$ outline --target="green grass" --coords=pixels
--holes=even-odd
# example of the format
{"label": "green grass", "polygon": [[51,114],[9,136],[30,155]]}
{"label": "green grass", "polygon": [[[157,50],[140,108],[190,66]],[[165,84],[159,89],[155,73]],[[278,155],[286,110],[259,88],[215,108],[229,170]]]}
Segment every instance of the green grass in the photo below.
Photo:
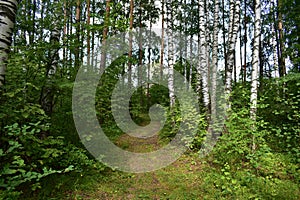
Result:
{"label": "green grass", "polygon": [[[183,155],[175,162],[165,168],[152,172],[138,174],[115,171],[107,168],[103,171],[89,170],[64,174],[57,174],[49,176],[42,180],[40,188],[32,192],[26,184],[19,189],[23,189],[24,193],[20,198],[26,200],[63,199],[78,200],[82,199],[103,200],[122,200],[126,199],[133,200],[147,199],[174,200],[213,199],[251,199],[300,200],[300,195],[299,180],[290,175],[285,175],[280,172],[286,170],[286,166],[281,169],[277,168],[273,169],[274,173],[264,174],[259,174],[255,171],[248,168],[240,168],[238,169],[230,168],[226,170],[220,166],[213,164],[213,158],[200,159],[196,153],[192,152],[188,152]],[[162,144],[157,136],[145,140],[131,137],[127,135],[120,135],[113,141],[120,147],[129,151],[142,152],[146,152],[161,148]]]}
{"label": "green grass", "polygon": [[162,199],[179,200],[206,199],[276,199],[280,200],[285,199],[297,200],[300,199],[300,192],[299,185],[292,180],[257,176],[250,171],[245,169],[237,172],[230,172],[230,176],[224,177],[223,173],[216,168],[212,168],[210,164],[198,158],[196,154],[188,153],[169,166],[165,168],[152,172],[136,174],[117,171],[113,171],[110,169],[100,172],[94,170],[86,171],[82,173],[72,173],[65,175],[57,175],[49,177],[42,182],[41,189],[35,192],[26,191],[21,199],[79,199],[119,200],[128,199]]}

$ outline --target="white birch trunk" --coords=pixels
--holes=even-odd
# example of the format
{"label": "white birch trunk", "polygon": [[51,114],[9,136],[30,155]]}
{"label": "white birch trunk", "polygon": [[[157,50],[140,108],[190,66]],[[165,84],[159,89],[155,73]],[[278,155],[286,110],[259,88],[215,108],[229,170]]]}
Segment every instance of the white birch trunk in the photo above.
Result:
{"label": "white birch trunk", "polygon": [[173,15],[172,0],[168,0],[166,3],[167,7],[167,27],[168,45],[168,84],[170,103],[170,107],[173,107],[175,104],[174,84],[174,45],[172,28],[173,26]]}
{"label": "white birch trunk", "polygon": [[49,66],[47,67],[46,76],[46,80],[47,78],[45,85],[42,90],[41,99],[41,105],[43,109],[46,113],[50,115],[52,114],[54,97],[53,86],[52,80],[57,71],[58,64],[59,60],[59,44],[60,40],[61,30],[59,26],[60,14],[62,11],[59,6],[58,0],[55,0],[54,2],[56,10],[54,11],[53,16],[54,20],[53,21],[53,27],[51,31],[50,37],[50,41],[51,45],[53,45],[50,51],[49,60],[50,58]]}
{"label": "white birch trunk", "polygon": [[[271,27],[272,37],[272,45],[273,51],[274,67],[274,74],[275,72],[274,76],[276,77],[279,77],[278,64],[278,59],[277,44],[276,35],[275,26],[276,26],[274,22]],[[271,10],[274,10],[275,9],[275,5],[274,0],[271,0]]]}
{"label": "white birch trunk", "polygon": [[228,64],[226,73],[225,88],[225,97],[227,102],[226,107],[226,111],[230,110],[231,106],[229,99],[232,88],[232,75],[234,63],[234,55],[237,38],[237,36],[239,28],[239,22],[240,6],[240,2],[239,0],[234,2],[235,1],[231,0],[230,3],[230,9],[231,7],[230,14],[230,19],[231,19],[229,28],[228,42],[229,48],[227,52],[227,64]]}
{"label": "white birch trunk", "polygon": [[[253,50],[252,61],[252,68],[253,66],[252,72],[251,89],[250,104],[251,102],[250,111],[250,116],[253,121],[256,121],[257,103],[257,96],[258,84],[259,64],[259,45],[260,41],[261,23],[261,9],[260,0],[255,0],[255,15],[254,34]],[[255,138],[253,134],[253,139],[252,150],[255,150]]]}
{"label": "white birch trunk", "polygon": [[11,45],[12,39],[13,30],[15,21],[16,14],[19,1],[15,0],[7,0],[5,1],[0,1],[0,87],[4,86],[5,80],[6,69],[7,65],[6,62],[8,57],[9,49]]}
{"label": "white birch trunk", "polygon": [[217,80],[217,76],[218,56],[218,39],[219,27],[218,29],[219,21],[219,0],[215,0],[214,20],[214,24],[213,41],[212,63],[211,70],[211,118],[213,122],[216,118],[216,98]]}
{"label": "white birch trunk", "polygon": [[[199,57],[198,70],[197,68],[198,74],[198,82],[200,78],[200,73],[201,73],[203,100],[204,105],[207,109],[209,105],[209,99],[208,80],[208,76],[207,57],[207,53],[206,44],[207,46],[206,37],[206,26],[205,28],[206,20],[204,7],[205,5],[205,0],[199,0],[199,48]],[[197,92],[201,92],[199,87]]]}

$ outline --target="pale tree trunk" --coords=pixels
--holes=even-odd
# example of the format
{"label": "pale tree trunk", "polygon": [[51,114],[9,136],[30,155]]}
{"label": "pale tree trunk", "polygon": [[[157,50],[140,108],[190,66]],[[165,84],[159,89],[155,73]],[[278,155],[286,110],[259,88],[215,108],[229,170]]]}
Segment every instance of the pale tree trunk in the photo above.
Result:
{"label": "pale tree trunk", "polygon": [[110,10],[110,0],[106,0],[106,9],[105,13],[104,26],[102,40],[102,49],[101,53],[100,68],[100,73],[104,72],[105,68],[106,58],[106,42],[108,34],[108,29]]}
{"label": "pale tree trunk", "polygon": [[205,13],[205,20],[204,24],[205,30],[204,28],[205,34],[205,54],[206,64],[203,66],[205,66],[203,69],[206,74],[206,77],[205,82],[202,82],[203,86],[204,100],[205,107],[206,105],[207,114],[210,114],[210,94],[209,90],[210,78],[210,56],[211,42],[211,38],[209,28],[210,28],[209,15],[209,1],[205,0],[204,2],[205,10],[204,15]]}
{"label": "pale tree trunk", "polygon": [[243,74],[243,82],[246,83],[247,71],[247,5],[246,0],[244,0],[244,57]]}
{"label": "pale tree trunk", "polygon": [[[251,102],[250,112],[250,116],[253,121],[256,121],[257,101],[258,81],[259,61],[259,46],[260,42],[261,22],[261,9],[260,0],[255,0],[255,15],[254,34],[253,48],[252,63],[252,68],[253,66],[252,72],[251,89],[250,104]],[[255,137],[253,134],[253,139],[252,150],[255,150],[256,147],[255,142]]]}
{"label": "pale tree trunk", "polygon": [[[188,18],[188,14],[186,11],[183,16],[184,16],[185,20],[184,21],[184,26],[183,30],[184,34],[184,60],[185,58],[184,65],[184,72],[185,80],[185,84],[188,90],[189,86],[188,79],[189,78],[187,73],[188,71],[187,67],[188,67],[187,63],[188,49],[188,37],[187,32],[188,34],[187,30]],[[187,0],[185,0],[184,3],[185,6],[187,4]]]}
{"label": "pale tree trunk", "polygon": [[[277,49],[276,32],[276,28],[274,23],[271,28],[272,36],[272,44],[273,52],[274,68],[274,73],[275,73],[274,75],[275,77],[279,77],[278,64],[278,58]],[[271,10],[274,11],[275,9],[274,0],[271,0]],[[275,20],[275,15],[274,17],[274,22]]]}
{"label": "pale tree trunk", "polygon": [[162,0],[162,8],[161,6],[162,12],[162,27],[161,40],[161,44],[160,59],[160,79],[162,79],[163,73],[163,68],[164,52],[164,30],[165,32],[164,27],[165,20],[164,15],[165,15],[164,8],[164,0]]}
{"label": "pale tree trunk", "polygon": [[170,107],[173,107],[175,104],[174,84],[174,41],[172,27],[173,29],[173,11],[172,0],[169,0],[166,5],[167,5],[167,27],[168,45],[168,84],[170,103]]}
{"label": "pale tree trunk", "polygon": [[142,81],[143,69],[143,46],[142,41],[143,43],[142,36],[142,9],[141,0],[139,3],[139,61],[137,70],[138,76],[138,85],[141,85],[140,92],[140,107],[143,108],[144,101],[143,100],[143,88],[142,84],[143,80]]}
{"label": "pale tree trunk", "polygon": [[59,25],[60,19],[60,14],[62,11],[59,7],[58,0],[56,0],[53,2],[55,5],[55,10],[53,14],[53,25],[50,36],[50,42],[52,46],[49,57],[49,62],[47,67],[46,76],[46,83],[42,90],[41,99],[41,105],[46,114],[51,115],[52,113],[54,102],[53,80],[57,70],[59,59],[59,43],[61,32]]}
{"label": "pale tree trunk", "polygon": [[231,107],[230,99],[230,95],[232,88],[232,74],[235,60],[234,59],[235,48],[236,44],[238,31],[239,27],[239,22],[240,4],[240,0],[236,1],[232,0],[230,2],[230,17],[231,21],[229,23],[228,45],[229,47],[227,53],[227,68],[226,72],[225,89],[225,97],[227,102],[226,105],[226,111],[229,111]]}
{"label": "pale tree trunk", "polygon": [[211,119],[214,124],[214,122],[217,116],[216,105],[216,98],[217,80],[217,76],[218,56],[218,39],[219,27],[218,29],[219,23],[219,0],[215,0],[214,20],[213,44],[212,60],[211,71]]}
{"label": "pale tree trunk", "polygon": [[[199,44],[200,42],[199,49],[199,60],[197,72],[198,76],[198,84],[200,83],[200,76],[201,76],[202,85],[203,101],[205,107],[208,111],[209,102],[209,98],[208,81],[208,75],[207,56],[207,50],[206,45],[207,47],[206,34],[206,30],[205,23],[206,25],[205,8],[205,0],[199,0],[199,30]],[[200,94],[200,87],[198,86],[198,94]]]}
{"label": "pale tree trunk", "polygon": [[[150,106],[150,76],[151,70],[150,72],[151,62],[151,48],[149,43],[148,48],[148,58],[147,73],[147,94],[146,92],[147,100],[147,108],[151,107]],[[152,19],[150,16],[150,32],[149,36],[151,42],[152,40]]]}
{"label": "pale tree trunk", "polygon": [[[69,2],[68,5],[69,6],[71,7],[69,12],[68,14],[70,15],[68,19],[67,31],[70,36],[73,35],[73,30],[72,23],[74,15],[73,16],[72,8]],[[69,54],[68,56],[69,66],[72,66],[73,64],[72,51],[69,50]],[[69,47],[71,47],[71,41],[68,41]]]}
{"label": "pale tree trunk", "polygon": [[[188,86],[189,88],[187,89],[191,90],[192,88],[192,81],[193,65],[191,61],[190,63],[190,67],[189,72],[190,72],[188,76],[189,81]],[[189,51],[190,58],[193,58],[194,54],[193,56],[193,35],[194,35],[192,31],[190,33],[190,41],[189,39],[190,44],[189,48],[191,49],[189,49],[190,53]],[[193,30],[194,26],[194,25],[192,22],[190,26],[191,30]],[[191,5],[194,5],[194,0],[191,0]],[[186,58],[187,60],[187,57]]]}
{"label": "pale tree trunk", "polygon": [[64,18],[63,36],[63,65],[64,67],[67,66],[67,43],[68,45],[67,38],[67,8],[68,10],[67,6],[67,2],[68,1],[64,0],[63,6]]}
{"label": "pale tree trunk", "polygon": [[[189,78],[189,84],[188,82],[189,90],[190,90],[194,89],[192,87],[192,78],[193,68],[193,64],[194,63],[190,62]],[[190,44],[190,50],[189,48],[190,52],[189,52],[190,54],[190,58],[193,58],[194,54],[193,56],[193,34],[191,34],[190,37],[190,42],[189,40]]]}
{"label": "pale tree trunk", "polygon": [[87,0],[87,64],[89,68],[91,63],[90,62],[91,55],[90,50],[90,0]]}
{"label": "pale tree trunk", "polygon": [[2,87],[5,83],[5,76],[6,72],[7,62],[8,55],[12,41],[13,30],[15,22],[16,15],[18,4],[21,1],[11,0],[8,0],[4,1],[0,1],[0,87]]}
{"label": "pale tree trunk", "polygon": [[224,0],[222,0],[222,30],[223,46],[224,61],[225,65],[225,80],[226,78],[226,73],[228,64],[226,63],[228,63],[227,60],[227,56],[226,41],[226,34],[225,19],[225,4]]}

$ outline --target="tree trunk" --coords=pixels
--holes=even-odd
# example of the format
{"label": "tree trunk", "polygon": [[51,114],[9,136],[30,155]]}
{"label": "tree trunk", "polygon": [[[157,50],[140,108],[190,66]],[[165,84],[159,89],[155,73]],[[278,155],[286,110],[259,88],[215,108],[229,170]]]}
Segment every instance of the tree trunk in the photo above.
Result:
{"label": "tree trunk", "polygon": [[142,9],[141,0],[140,0],[139,5],[139,57],[138,70],[138,85],[141,85],[140,90],[140,108],[142,108],[144,107],[143,103],[144,105],[143,97],[144,95],[142,83],[143,82],[142,78],[143,70],[143,56],[142,33]]}
{"label": "tree trunk", "polygon": [[7,0],[5,1],[1,1],[0,4],[0,56],[0,89],[5,83],[5,78],[7,63],[8,54],[10,50],[9,48],[10,48],[12,41],[13,30],[15,22],[16,15],[18,4],[21,1],[11,0]]}
{"label": "tree trunk", "polygon": [[160,60],[160,79],[162,79],[163,73],[163,68],[164,52],[164,30],[165,32],[164,27],[165,20],[164,16],[165,14],[164,7],[165,5],[164,0],[162,0],[162,8],[161,6],[162,12],[162,26],[161,41],[161,45]]}
{"label": "tree trunk", "polygon": [[226,80],[227,65],[228,67],[227,56],[226,41],[226,34],[225,19],[225,4],[224,0],[222,0],[222,24],[223,30],[222,28],[223,44],[223,52],[224,56],[225,72],[225,78]]}
{"label": "tree trunk", "polygon": [[68,1],[64,0],[63,8],[64,12],[64,20],[63,35],[63,66],[65,67],[67,64],[66,60],[67,62],[67,2]]}
{"label": "tree trunk", "polygon": [[132,81],[132,60],[131,62],[132,56],[132,50],[133,40],[132,42],[133,38],[132,34],[133,24],[133,16],[134,4],[134,0],[130,0],[130,24],[129,41],[129,52],[128,59],[129,57],[128,68],[128,83],[129,87],[131,87]]}
{"label": "tree trunk", "polygon": [[170,103],[170,107],[172,108],[175,104],[174,84],[174,41],[172,27],[173,29],[173,5],[172,7],[173,1],[171,0],[169,0],[166,5],[167,5],[167,27],[168,45],[168,84]]}
{"label": "tree trunk", "polygon": [[59,43],[61,31],[59,25],[60,16],[61,10],[58,6],[58,0],[56,0],[53,2],[55,5],[55,10],[53,14],[54,19],[53,22],[53,27],[51,31],[50,38],[50,42],[52,47],[50,51],[48,67],[47,66],[46,77],[46,81],[45,85],[42,90],[41,99],[41,105],[46,114],[50,115],[51,116],[53,109],[54,101],[53,80],[54,76],[56,73],[58,65],[59,59]]}
{"label": "tree trunk", "polygon": [[90,62],[91,55],[90,52],[90,0],[87,0],[87,64],[89,68],[91,63]]}
{"label": "tree trunk", "polygon": [[105,13],[104,26],[102,40],[102,49],[101,53],[100,68],[100,73],[104,72],[105,68],[106,60],[106,42],[108,34],[109,17],[110,13],[110,0],[106,0],[106,9]]}
{"label": "tree trunk", "polygon": [[[252,71],[251,90],[250,103],[251,103],[250,110],[250,116],[253,121],[256,121],[257,101],[258,80],[259,66],[259,61],[260,63],[259,56],[260,35],[261,29],[261,9],[260,0],[255,0],[255,17],[254,32],[253,51],[252,64],[253,68]],[[255,141],[255,137],[253,134],[253,139],[252,148],[253,152],[256,148]]]}
{"label": "tree trunk", "polygon": [[[275,23],[271,26],[272,37],[272,41],[273,53],[274,66],[273,69],[275,74],[274,75],[275,77],[279,77],[278,64],[278,59],[277,46],[277,42],[276,40],[277,36],[276,27]],[[275,11],[275,7],[274,0],[272,0],[271,3],[271,10],[274,11]],[[274,23],[276,20],[275,15],[273,15],[273,17]]]}
{"label": "tree trunk", "polygon": [[219,27],[218,29],[219,23],[219,0],[215,0],[214,20],[213,44],[212,60],[211,71],[211,120],[214,124],[215,119],[216,120],[217,115],[216,106],[217,108],[216,102],[216,98],[217,80],[217,76],[218,56],[218,37]]}
{"label": "tree trunk", "polygon": [[247,11],[246,13],[247,9],[246,0],[244,0],[244,59],[243,72],[244,70],[243,75],[243,79],[244,83],[246,83],[247,71]]}
{"label": "tree trunk", "polygon": [[225,97],[227,102],[226,105],[226,110],[229,111],[231,107],[230,98],[230,96],[232,88],[232,75],[234,63],[234,56],[236,43],[237,39],[237,35],[239,27],[239,22],[240,4],[240,0],[236,1],[232,0],[230,2],[230,9],[231,7],[230,14],[230,19],[231,19],[229,28],[230,26],[228,37],[228,44],[229,46],[227,54],[227,62],[227,67],[225,85]]}
{"label": "tree trunk", "polygon": [[75,18],[76,22],[76,36],[75,53],[75,69],[78,69],[80,65],[80,52],[79,48],[80,44],[80,37],[81,31],[80,27],[81,19],[80,20],[81,12],[81,5],[80,7],[81,3],[80,0],[77,0],[76,5],[76,14]]}
{"label": "tree trunk", "polygon": [[277,42],[279,45],[279,58],[278,56],[279,62],[279,71],[280,77],[286,76],[284,75],[286,74],[285,59],[283,54],[284,52],[284,45],[283,28],[283,23],[282,10],[281,10],[283,5],[281,4],[283,4],[282,0],[277,0],[278,10],[278,27],[279,37]]}
{"label": "tree trunk", "polygon": [[[199,73],[201,73],[202,88],[203,98],[203,102],[206,109],[208,112],[209,103],[209,99],[208,80],[208,75],[207,56],[207,50],[206,45],[207,47],[206,34],[206,30],[205,26],[206,22],[205,11],[205,0],[199,0],[199,44],[200,42],[199,51],[199,55],[198,72],[198,76],[199,76],[201,75]],[[199,82],[200,78],[200,76],[198,79]],[[201,91],[198,91],[196,92],[200,92]],[[199,86],[198,89],[199,90]]]}

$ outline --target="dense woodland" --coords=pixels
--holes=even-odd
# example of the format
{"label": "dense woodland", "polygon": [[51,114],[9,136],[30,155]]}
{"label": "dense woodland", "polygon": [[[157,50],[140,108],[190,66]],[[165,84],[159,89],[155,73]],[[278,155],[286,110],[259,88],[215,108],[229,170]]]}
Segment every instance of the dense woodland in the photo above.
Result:
{"label": "dense woodland", "polygon": [[[104,1],[86,0],[0,0],[0,199],[279,199],[300,199],[300,17],[300,4],[298,0],[134,0],[108,0]],[[137,174],[111,168],[96,159],[86,148],[78,134],[73,117],[72,100],[84,104],[89,95],[72,98],[77,73],[83,66],[88,73],[101,77],[95,95],[95,108],[99,124],[109,139],[124,150],[135,152],[150,152],[166,146],[175,136],[186,119],[189,123],[182,132],[196,130],[195,136],[185,139],[187,150],[175,163],[155,171]],[[153,138],[139,139],[128,136],[115,120],[111,106],[113,91],[118,81],[135,89],[129,104],[130,115],[136,124],[146,127],[151,121],[149,111],[152,105],[159,104],[164,107],[165,125]],[[187,115],[181,110],[183,103],[175,94],[179,84],[196,94],[198,113],[191,107],[185,107]],[[116,59],[112,59],[110,52],[105,49],[116,35],[122,36],[120,43],[125,44],[127,51]],[[218,140],[207,156],[199,156],[204,142],[209,139],[208,135]],[[167,85],[149,83],[150,77],[157,77]],[[124,97],[121,93],[117,100],[122,102]],[[185,78],[177,78],[176,73]]]}

